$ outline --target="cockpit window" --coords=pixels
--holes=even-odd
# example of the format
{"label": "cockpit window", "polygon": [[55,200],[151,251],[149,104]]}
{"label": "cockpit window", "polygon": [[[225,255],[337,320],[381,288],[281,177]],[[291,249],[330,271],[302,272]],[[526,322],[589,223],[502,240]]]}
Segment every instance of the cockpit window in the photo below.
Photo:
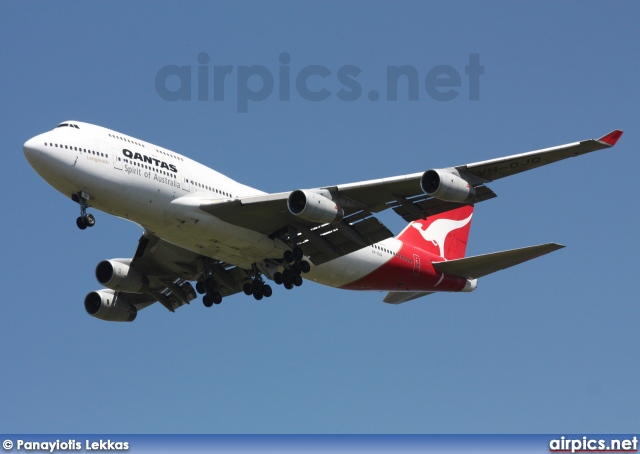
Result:
{"label": "cockpit window", "polygon": [[57,128],[62,127],[67,127],[70,125],[66,123],[63,123],[59,125],[58,124]]}

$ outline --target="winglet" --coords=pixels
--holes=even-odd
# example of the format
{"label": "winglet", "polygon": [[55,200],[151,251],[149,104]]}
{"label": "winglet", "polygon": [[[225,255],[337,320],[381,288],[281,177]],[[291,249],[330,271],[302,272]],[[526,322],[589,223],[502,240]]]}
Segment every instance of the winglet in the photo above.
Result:
{"label": "winglet", "polygon": [[618,130],[614,130],[608,134],[598,139],[598,141],[605,144],[609,146],[614,146],[622,135],[624,131]]}

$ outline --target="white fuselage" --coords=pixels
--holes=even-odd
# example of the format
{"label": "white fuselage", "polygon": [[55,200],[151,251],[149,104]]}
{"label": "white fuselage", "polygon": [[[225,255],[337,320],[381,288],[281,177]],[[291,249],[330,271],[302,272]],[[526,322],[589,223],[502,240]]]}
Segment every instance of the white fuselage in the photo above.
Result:
{"label": "white fuselage", "polygon": [[[31,165],[54,188],[69,197],[80,192],[88,194],[90,207],[133,221],[160,238],[196,253],[247,269],[266,258],[279,259],[289,247],[279,239],[273,239],[259,232],[229,224],[199,209],[201,202],[222,201],[266,193],[239,183],[185,156],[152,144],[102,127],[75,121],[68,121],[50,131],[35,137],[25,143],[24,152]],[[369,247],[315,267],[304,277],[326,285],[340,287],[363,277],[386,263],[392,256],[382,256]],[[383,242],[385,249],[396,253],[401,247],[399,240],[389,239]]]}

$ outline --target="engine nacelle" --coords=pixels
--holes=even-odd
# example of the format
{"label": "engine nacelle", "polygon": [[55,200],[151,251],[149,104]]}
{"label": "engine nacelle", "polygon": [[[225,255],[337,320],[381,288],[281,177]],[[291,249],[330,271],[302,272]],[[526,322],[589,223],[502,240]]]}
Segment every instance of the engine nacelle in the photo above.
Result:
{"label": "engine nacelle", "polygon": [[95,274],[99,283],[113,290],[131,293],[135,293],[143,291],[148,285],[148,279],[126,264],[120,261],[112,259],[103,261],[97,265]]}
{"label": "engine nacelle", "polygon": [[86,310],[89,315],[107,321],[132,322],[137,316],[137,309],[131,304],[121,302],[117,294],[112,290],[99,290],[90,293],[85,297],[84,304]]}
{"label": "engine nacelle", "polygon": [[425,171],[421,178],[420,183],[422,190],[428,195],[443,201],[456,202],[470,202],[475,197],[476,191],[470,183],[456,175],[445,170],[438,169]]}
{"label": "engine nacelle", "polygon": [[288,198],[288,208],[291,213],[308,221],[322,223],[329,223],[341,221],[344,215],[344,211],[331,199],[329,191],[323,191],[324,194],[318,192],[307,190],[296,190],[291,193]]}

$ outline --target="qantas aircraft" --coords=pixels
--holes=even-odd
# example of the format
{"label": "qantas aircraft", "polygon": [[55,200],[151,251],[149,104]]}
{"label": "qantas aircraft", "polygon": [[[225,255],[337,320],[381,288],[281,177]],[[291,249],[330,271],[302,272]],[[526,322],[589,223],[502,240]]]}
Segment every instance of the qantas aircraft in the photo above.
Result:
{"label": "qantas aircraft", "polygon": [[[52,186],[81,206],[76,225],[83,230],[96,224],[94,216],[86,211],[90,207],[135,222],[144,229],[133,258],[104,260],[96,266],[96,278],[106,289],[90,292],[83,301],[88,314],[106,321],[133,321],[138,311],[158,301],[171,312],[202,294],[205,307],[220,303],[224,297],[243,292],[258,300],[273,295],[268,280],[289,289],[302,284],[303,278],[340,289],[388,291],[384,301],[395,305],[436,292],[468,292],[476,289],[478,278],[562,248],[560,244],[551,243],[471,257],[464,257],[475,204],[497,196],[485,185],[496,179],[615,145],[623,132],[617,129],[602,137],[476,163],[368,181],[269,194],[237,182],[185,156],[122,133],[79,121],[65,121],[50,131],[31,138],[22,147],[29,164]],[[396,237],[373,215],[389,208],[410,224]]]}

